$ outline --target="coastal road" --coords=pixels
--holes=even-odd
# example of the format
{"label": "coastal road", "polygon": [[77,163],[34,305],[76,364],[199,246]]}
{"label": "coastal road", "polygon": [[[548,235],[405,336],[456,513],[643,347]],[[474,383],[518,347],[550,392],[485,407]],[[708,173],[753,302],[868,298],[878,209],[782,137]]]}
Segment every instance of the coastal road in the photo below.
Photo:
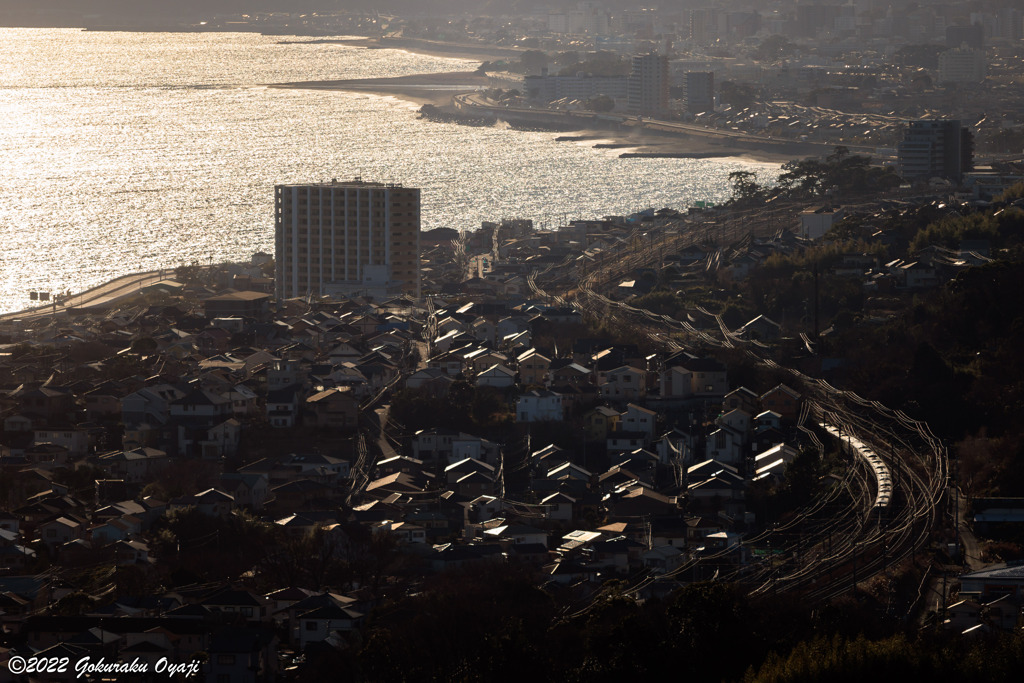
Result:
{"label": "coastal road", "polygon": [[23,320],[30,320],[72,309],[82,309],[106,306],[136,295],[144,288],[174,276],[174,269],[162,269],[132,274],[119,277],[80,293],[69,296],[35,308],[0,315],[0,323],[18,319]]}
{"label": "coastal road", "polygon": [[[453,97],[453,104],[460,110],[485,112],[497,116],[512,116],[542,118],[557,116],[585,127],[602,123],[609,123],[656,132],[699,137],[710,142],[717,142],[723,144],[750,145],[769,150],[777,149],[781,154],[796,151],[806,154],[826,154],[834,151],[834,144],[774,137],[735,130],[728,130],[690,123],[660,120],[632,115],[612,114],[601,114],[585,111],[565,111],[541,108],[508,107],[496,105],[479,93],[461,93]],[[851,153],[872,155],[875,149],[846,145]]]}

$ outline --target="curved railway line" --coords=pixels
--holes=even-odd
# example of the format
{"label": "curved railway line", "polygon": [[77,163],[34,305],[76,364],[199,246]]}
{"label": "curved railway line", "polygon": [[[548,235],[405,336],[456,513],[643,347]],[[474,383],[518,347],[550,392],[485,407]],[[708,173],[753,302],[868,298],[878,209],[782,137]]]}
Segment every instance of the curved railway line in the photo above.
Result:
{"label": "curved railway line", "polygon": [[[736,546],[697,556],[667,574],[651,575],[644,572],[631,578],[626,592],[636,592],[656,581],[712,576],[745,584],[752,594],[793,593],[810,602],[823,602],[848,592],[925,549],[942,522],[949,465],[945,447],[926,425],[902,413],[777,364],[765,355],[766,346],[731,332],[720,316],[701,308],[695,311],[714,323],[706,328],[610,299],[599,292],[636,268],[651,263],[657,250],[663,253],[706,239],[712,229],[697,227],[687,234],[679,232],[663,234],[657,247],[599,257],[590,272],[571,288],[565,284],[566,263],[532,272],[527,280],[536,295],[576,307],[581,312],[646,333],[652,340],[669,349],[680,350],[686,344],[744,350],[753,359],[768,367],[788,371],[806,398],[798,425],[822,453],[827,448],[821,437],[838,440],[849,461],[841,478],[781,525],[742,540],[743,546],[768,547],[768,557],[762,562],[737,568],[721,562]],[[721,244],[750,235],[750,224],[742,214],[715,226]],[[712,270],[720,260],[721,247],[709,255],[702,267]],[[591,604],[585,602],[575,613],[585,612]],[[760,226],[772,223],[762,216]],[[720,337],[708,332],[716,327]]]}

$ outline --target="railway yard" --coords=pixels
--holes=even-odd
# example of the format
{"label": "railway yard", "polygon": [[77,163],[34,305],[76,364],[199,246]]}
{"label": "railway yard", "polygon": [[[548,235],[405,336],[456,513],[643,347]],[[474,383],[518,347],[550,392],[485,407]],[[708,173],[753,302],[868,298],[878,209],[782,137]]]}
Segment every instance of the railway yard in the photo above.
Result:
{"label": "railway yard", "polygon": [[[925,424],[897,411],[791,369],[792,382],[807,396],[799,422],[800,428],[822,453],[840,443],[846,466],[840,476],[795,514],[737,543],[759,552],[765,559],[740,567],[720,561],[736,547],[702,554],[666,574],[636,576],[628,590],[637,591],[658,581],[714,579],[740,582],[753,594],[794,594],[807,603],[824,602],[855,591],[927,550],[943,530],[953,527],[948,498],[949,459],[944,445]],[[584,277],[572,285],[572,264],[565,263],[532,273],[529,279],[534,294],[637,331],[670,349],[692,347],[740,349],[755,361],[776,370],[782,369],[769,355],[769,347],[756,340],[746,340],[729,329],[721,317],[700,309],[708,324],[695,326],[691,320],[678,320],[614,300],[601,293],[639,267],[654,266],[659,256],[699,242],[719,244],[700,267],[713,270],[728,250],[753,238],[770,238],[793,209],[781,206],[753,214],[741,211],[714,222],[692,221],[649,238],[635,231],[628,252],[597,256]],[[894,616],[910,617],[924,592],[923,580],[916,601],[909,605],[888,605]]]}

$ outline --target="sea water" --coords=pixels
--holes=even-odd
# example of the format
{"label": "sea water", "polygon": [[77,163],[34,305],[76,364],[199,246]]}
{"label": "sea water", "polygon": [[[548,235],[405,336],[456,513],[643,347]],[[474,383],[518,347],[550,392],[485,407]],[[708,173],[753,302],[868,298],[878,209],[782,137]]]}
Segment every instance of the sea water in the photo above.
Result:
{"label": "sea water", "polygon": [[26,308],[30,291],[79,291],[122,274],[185,264],[245,260],[258,251],[273,252],[273,185],[361,178],[422,188],[422,228],[476,229],[485,219],[530,218],[538,225],[555,227],[573,219],[626,214],[646,207],[683,209],[697,201],[720,201],[729,196],[728,173],[747,169],[770,175],[778,166],[731,159],[619,159],[620,151],[555,140],[557,133],[516,131],[504,126],[470,127],[419,119],[414,103],[362,92],[277,88],[276,83],[474,70],[479,62],[421,55],[399,50],[374,50],[301,38],[239,33],[163,33],[91,32],[68,29],[0,29],[0,231],[0,313]]}

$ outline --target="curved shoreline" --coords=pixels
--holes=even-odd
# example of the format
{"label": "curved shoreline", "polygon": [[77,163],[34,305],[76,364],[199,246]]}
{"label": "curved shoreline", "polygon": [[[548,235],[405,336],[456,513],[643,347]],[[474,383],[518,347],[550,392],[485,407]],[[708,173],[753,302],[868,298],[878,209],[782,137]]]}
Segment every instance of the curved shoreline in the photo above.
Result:
{"label": "curved shoreline", "polygon": [[[710,129],[706,135],[693,131],[677,134],[611,125],[594,128],[592,124],[567,117],[555,123],[552,118],[562,115],[558,111],[536,110],[534,120],[516,121],[519,126],[562,132],[579,130],[578,141],[593,139],[606,146],[609,140],[619,146],[630,150],[629,158],[740,158],[765,163],[784,163],[813,153],[805,153],[796,147],[801,144],[794,141],[794,147],[783,145],[778,141],[761,146],[755,141],[732,142]],[[455,72],[415,74],[402,77],[298,82],[273,84],[269,87],[326,90],[342,90],[394,97],[422,106],[431,104],[441,115],[438,119],[459,124],[464,117],[466,125],[480,125],[480,118],[511,120],[515,117],[489,112],[460,112],[450,106],[454,96],[488,87],[488,77],[477,72]]]}
{"label": "curved shoreline", "polygon": [[[437,110],[430,118],[458,123],[465,117],[465,125],[480,125],[480,119],[500,119],[518,126],[563,132],[581,131],[580,140],[594,139],[606,142],[610,139],[630,152],[621,154],[623,158],[736,158],[763,163],[781,164],[797,159],[832,152],[833,145],[784,140],[760,141],[753,135],[740,140],[732,139],[713,128],[704,133],[696,127],[683,131],[655,130],[622,125],[599,125],[595,131],[592,125],[566,116],[563,121],[553,122],[550,117],[560,114],[556,111],[535,110],[536,114],[517,121],[517,117],[490,112],[485,107],[471,113],[458,111],[453,105],[455,95],[482,89],[490,85],[488,77],[477,71],[414,74],[401,77],[300,82],[275,84],[271,87],[354,91],[398,98],[421,106],[430,105]],[[373,49],[397,49],[435,56],[480,60],[508,58],[509,49],[494,48],[488,53],[486,46],[455,45],[412,39],[339,38],[331,42]]]}

